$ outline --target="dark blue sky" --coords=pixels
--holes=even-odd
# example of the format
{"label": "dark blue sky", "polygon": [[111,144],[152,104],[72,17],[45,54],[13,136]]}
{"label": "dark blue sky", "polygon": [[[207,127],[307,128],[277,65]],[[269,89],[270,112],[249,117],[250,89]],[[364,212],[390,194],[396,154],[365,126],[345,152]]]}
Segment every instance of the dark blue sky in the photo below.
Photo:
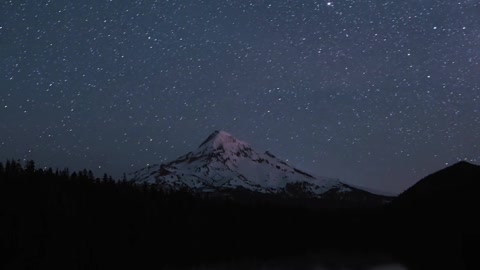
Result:
{"label": "dark blue sky", "polygon": [[432,1],[428,0],[384,1],[265,1],[232,0],[228,1],[109,1],[105,0],[63,1],[15,1],[0,2],[0,158],[35,159],[40,166],[91,168],[97,173],[107,172],[119,176],[151,164],[175,158],[195,148],[214,130],[225,130],[262,151],[267,150],[301,168],[322,175],[337,177],[347,182],[392,192],[400,192],[425,175],[461,159],[480,162],[480,4],[476,1]]}

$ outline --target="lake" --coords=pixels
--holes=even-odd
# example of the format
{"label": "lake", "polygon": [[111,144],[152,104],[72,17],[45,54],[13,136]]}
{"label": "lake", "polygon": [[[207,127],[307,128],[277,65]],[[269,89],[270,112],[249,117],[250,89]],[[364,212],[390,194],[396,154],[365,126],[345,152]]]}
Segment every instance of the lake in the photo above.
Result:
{"label": "lake", "polygon": [[[359,254],[339,254],[331,252],[326,252],[319,254],[310,254],[299,256],[286,257],[266,260],[251,260],[234,261],[219,263],[205,264],[187,268],[181,268],[182,270],[243,270],[247,269],[252,270],[412,270],[397,260],[386,254],[371,254],[367,253]],[[172,270],[180,268],[168,268]]]}

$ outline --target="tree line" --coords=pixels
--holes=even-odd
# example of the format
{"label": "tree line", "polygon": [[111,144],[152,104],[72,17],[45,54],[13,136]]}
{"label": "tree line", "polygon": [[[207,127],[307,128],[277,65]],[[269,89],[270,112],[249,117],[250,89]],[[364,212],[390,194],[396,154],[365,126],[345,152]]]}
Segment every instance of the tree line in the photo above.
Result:
{"label": "tree line", "polygon": [[[211,197],[194,195],[186,191],[166,191],[147,184],[137,185],[124,179],[116,180],[107,174],[97,178],[90,170],[72,171],[68,169],[36,168],[34,160],[23,163],[17,160],[8,160],[0,165],[0,255],[0,268],[13,269],[59,267],[73,269],[99,269],[115,267],[122,268],[195,264],[204,262],[245,258],[261,259],[325,249],[399,251],[398,244],[415,244],[416,238],[419,234],[414,226],[406,232],[403,225],[415,222],[414,218],[402,221],[386,212],[386,208],[343,208],[339,209],[304,207],[308,203],[319,203],[314,201],[275,204],[268,200],[244,200],[240,202],[227,197]],[[444,230],[431,235],[435,239]]]}

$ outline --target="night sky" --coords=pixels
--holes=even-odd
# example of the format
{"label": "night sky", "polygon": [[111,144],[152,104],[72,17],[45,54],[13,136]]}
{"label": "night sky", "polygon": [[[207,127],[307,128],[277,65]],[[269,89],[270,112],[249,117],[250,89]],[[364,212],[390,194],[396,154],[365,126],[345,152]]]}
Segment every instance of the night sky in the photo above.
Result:
{"label": "night sky", "polygon": [[266,150],[300,168],[317,174],[339,178],[345,182],[380,190],[398,193],[428,174],[460,159],[478,163],[480,159],[480,2],[471,0],[429,0],[377,1],[373,0],[327,1],[259,0],[199,1],[41,0],[35,1],[5,0],[0,3],[0,158],[35,159],[38,166],[78,169],[88,168],[99,174],[106,172],[118,177],[151,164],[173,159],[194,149],[214,130],[225,130],[262,152]]}

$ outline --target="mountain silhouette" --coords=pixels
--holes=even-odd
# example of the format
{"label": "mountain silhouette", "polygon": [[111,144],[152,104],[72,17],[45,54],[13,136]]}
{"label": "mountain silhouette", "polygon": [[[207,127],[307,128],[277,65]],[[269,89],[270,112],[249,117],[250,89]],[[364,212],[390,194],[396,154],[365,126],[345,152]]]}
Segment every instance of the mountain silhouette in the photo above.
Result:
{"label": "mountain silhouette", "polygon": [[480,204],[478,198],[478,193],[480,190],[480,166],[469,163],[465,161],[461,161],[453,165],[427,176],[405,191],[392,201],[391,205],[394,208],[417,212],[440,213],[444,214],[446,213],[455,214],[464,213],[475,210],[480,210]]}

